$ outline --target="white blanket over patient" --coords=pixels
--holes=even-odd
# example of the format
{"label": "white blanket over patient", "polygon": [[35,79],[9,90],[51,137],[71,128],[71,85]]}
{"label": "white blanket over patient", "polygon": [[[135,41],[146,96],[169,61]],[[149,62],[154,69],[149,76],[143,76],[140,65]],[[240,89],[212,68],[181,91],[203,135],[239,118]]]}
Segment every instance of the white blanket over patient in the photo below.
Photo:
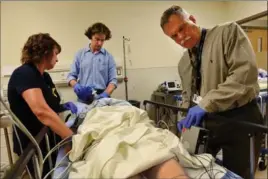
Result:
{"label": "white blanket over patient", "polygon": [[[208,154],[202,154],[202,157],[192,156],[185,150],[182,144],[177,136],[165,129],[156,128],[153,123],[149,118],[146,111],[132,106],[106,106],[92,109],[87,115],[82,124],[79,126],[77,134],[73,138],[73,147],[69,157],[72,162],[69,178],[127,178],[142,172],[171,158],[176,158],[179,162],[186,170],[190,177],[196,177],[196,173],[191,171],[204,170],[203,166],[208,167],[214,161],[212,156]],[[225,172],[222,172],[222,175],[217,177],[223,176]]]}

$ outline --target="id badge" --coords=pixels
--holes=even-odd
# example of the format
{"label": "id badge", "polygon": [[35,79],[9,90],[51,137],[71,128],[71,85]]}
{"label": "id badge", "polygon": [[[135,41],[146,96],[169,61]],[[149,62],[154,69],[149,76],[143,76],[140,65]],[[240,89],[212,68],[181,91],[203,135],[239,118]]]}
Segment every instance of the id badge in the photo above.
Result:
{"label": "id badge", "polygon": [[199,103],[202,99],[202,97],[197,95],[198,94],[194,94],[192,101],[196,104],[200,104]]}

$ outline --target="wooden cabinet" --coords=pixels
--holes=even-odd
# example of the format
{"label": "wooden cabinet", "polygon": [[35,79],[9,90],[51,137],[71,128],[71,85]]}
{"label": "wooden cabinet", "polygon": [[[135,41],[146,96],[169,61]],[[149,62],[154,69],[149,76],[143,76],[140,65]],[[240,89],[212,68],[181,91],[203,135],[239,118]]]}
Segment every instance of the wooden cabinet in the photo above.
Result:
{"label": "wooden cabinet", "polygon": [[251,28],[250,29],[244,28],[244,29],[250,40],[252,44],[254,50],[256,54],[256,59],[258,67],[258,68],[262,68],[266,70],[268,70],[267,67],[267,53],[268,49],[267,44],[267,29]]}

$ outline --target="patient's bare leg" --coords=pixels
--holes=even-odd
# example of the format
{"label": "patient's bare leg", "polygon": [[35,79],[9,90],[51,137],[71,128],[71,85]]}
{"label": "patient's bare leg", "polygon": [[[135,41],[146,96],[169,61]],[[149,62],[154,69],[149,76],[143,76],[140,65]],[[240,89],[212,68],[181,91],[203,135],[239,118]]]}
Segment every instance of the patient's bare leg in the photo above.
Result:
{"label": "patient's bare leg", "polygon": [[169,179],[187,179],[189,178],[186,174],[183,169],[178,162],[174,159],[170,159],[163,163],[153,167],[152,168],[148,170],[143,173],[146,177],[146,178],[151,179],[164,179],[162,178]]}

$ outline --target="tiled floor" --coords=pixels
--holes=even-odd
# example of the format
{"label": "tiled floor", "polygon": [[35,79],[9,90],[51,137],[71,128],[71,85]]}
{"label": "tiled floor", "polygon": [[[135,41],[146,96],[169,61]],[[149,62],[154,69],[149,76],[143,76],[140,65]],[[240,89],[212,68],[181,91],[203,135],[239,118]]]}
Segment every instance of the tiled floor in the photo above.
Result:
{"label": "tiled floor", "polygon": [[257,171],[255,175],[255,179],[267,179],[268,177],[268,168],[267,166],[266,170],[262,171]]}
{"label": "tiled floor", "polygon": [[[268,164],[266,168],[266,169],[262,171],[261,172],[258,168],[255,175],[255,179],[268,179]],[[267,164],[268,159],[268,156],[266,156],[266,160],[265,160]]]}

